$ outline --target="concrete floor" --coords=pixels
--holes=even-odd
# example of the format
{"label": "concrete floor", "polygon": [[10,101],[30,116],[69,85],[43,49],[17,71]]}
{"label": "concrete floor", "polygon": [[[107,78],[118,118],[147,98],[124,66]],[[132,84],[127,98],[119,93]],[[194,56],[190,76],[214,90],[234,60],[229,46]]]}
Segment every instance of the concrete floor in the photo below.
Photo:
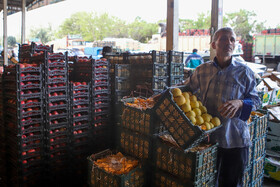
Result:
{"label": "concrete floor", "polygon": [[280,187],[280,181],[278,181],[268,178],[264,177],[264,180],[263,187]]}

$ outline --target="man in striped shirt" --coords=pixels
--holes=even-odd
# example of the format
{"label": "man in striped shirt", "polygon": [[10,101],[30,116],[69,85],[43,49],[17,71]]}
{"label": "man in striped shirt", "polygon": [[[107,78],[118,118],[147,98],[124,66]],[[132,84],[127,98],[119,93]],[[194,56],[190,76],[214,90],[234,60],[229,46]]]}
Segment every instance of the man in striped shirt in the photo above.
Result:
{"label": "man in striped shirt", "polygon": [[256,90],[256,81],[254,77],[254,74],[250,68],[236,61],[232,55],[235,45],[235,40],[236,36],[233,30],[228,27],[219,29],[215,33],[211,45],[216,52],[214,60],[203,64],[197,67],[192,76],[185,82],[200,98],[204,106],[206,106],[209,113],[220,118],[222,123],[221,127],[211,134],[210,139],[212,143],[218,142],[217,173],[217,181],[216,186],[233,187],[242,186],[242,181],[243,173],[246,168],[248,161],[248,156],[249,147],[251,144],[249,130],[246,122],[250,115],[251,111],[256,109],[260,104],[260,99]]}

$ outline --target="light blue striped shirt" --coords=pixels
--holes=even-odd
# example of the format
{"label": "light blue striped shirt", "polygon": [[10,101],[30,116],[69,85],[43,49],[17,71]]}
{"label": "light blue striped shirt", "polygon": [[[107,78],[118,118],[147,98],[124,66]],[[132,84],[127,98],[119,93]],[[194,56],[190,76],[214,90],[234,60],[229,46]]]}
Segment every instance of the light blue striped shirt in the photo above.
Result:
{"label": "light blue striped shirt", "polygon": [[[251,145],[249,129],[246,120],[250,117],[251,110],[255,110],[260,104],[260,99],[255,88],[256,83],[253,71],[245,65],[235,61],[233,56],[231,63],[228,67],[221,69],[216,62],[208,62],[198,66],[191,77],[185,82],[201,100],[204,106],[206,106],[209,114],[219,117],[223,125],[211,134],[211,142],[218,142],[220,147],[225,148],[239,148]],[[229,100],[234,100],[237,99],[243,100],[243,106],[232,119],[224,118],[219,114],[218,109],[222,104]]]}

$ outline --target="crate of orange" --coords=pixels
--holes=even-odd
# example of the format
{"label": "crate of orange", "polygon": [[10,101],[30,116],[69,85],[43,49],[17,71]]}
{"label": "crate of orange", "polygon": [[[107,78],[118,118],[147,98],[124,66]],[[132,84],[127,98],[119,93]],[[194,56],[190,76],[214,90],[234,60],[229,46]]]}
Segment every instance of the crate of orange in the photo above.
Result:
{"label": "crate of orange", "polygon": [[169,132],[175,140],[180,147],[185,150],[197,145],[208,136],[222,125],[220,119],[216,116],[212,116],[207,109],[197,97],[188,87],[184,85],[185,86],[175,87],[169,88],[164,91],[156,104],[154,108],[156,114],[165,127]]}
{"label": "crate of orange", "polygon": [[88,157],[89,170],[89,174],[88,183],[90,187],[124,187],[130,186],[137,187],[143,186],[145,182],[144,171],[142,165],[139,161],[132,157],[124,155],[120,152],[118,152],[107,149],[101,152],[92,155]]}
{"label": "crate of orange", "polygon": [[133,98],[128,98],[122,99],[123,107],[120,126],[146,135],[151,135],[158,132],[155,130],[159,129],[160,124],[158,119],[155,113],[154,108],[156,101],[153,97],[147,98],[135,97],[131,97]]}
{"label": "crate of orange", "polygon": [[163,132],[164,133],[157,134],[154,138],[153,162],[156,168],[165,171],[178,178],[184,180],[194,183],[204,182],[215,176],[216,170],[217,148],[218,143],[213,145],[205,142],[199,144],[199,145],[187,150],[182,150],[179,146],[169,133]]}

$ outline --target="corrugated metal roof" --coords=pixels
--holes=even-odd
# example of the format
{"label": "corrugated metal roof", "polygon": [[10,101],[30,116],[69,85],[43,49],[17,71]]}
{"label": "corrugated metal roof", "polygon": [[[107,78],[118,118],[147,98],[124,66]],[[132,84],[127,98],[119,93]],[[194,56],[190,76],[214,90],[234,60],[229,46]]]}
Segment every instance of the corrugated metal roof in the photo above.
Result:
{"label": "corrugated metal roof", "polygon": [[[16,12],[21,11],[22,5],[22,0],[7,0],[8,8],[8,14],[12,12],[12,13]],[[41,0],[26,0],[26,7],[32,6],[34,4],[40,1],[43,1]],[[3,0],[0,0],[0,11],[4,10],[3,9]]]}

